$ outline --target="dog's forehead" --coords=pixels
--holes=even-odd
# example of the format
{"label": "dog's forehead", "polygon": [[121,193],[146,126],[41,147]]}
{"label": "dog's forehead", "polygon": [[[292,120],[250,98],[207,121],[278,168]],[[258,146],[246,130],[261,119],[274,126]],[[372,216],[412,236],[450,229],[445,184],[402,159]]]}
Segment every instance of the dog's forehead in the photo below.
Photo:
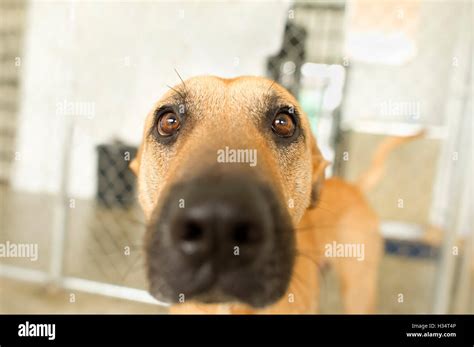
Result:
{"label": "dog's forehead", "polygon": [[222,78],[214,76],[197,76],[189,79],[171,88],[163,97],[159,103],[164,104],[170,102],[183,101],[183,103],[203,103],[207,105],[221,105],[225,102],[229,107],[234,102],[241,105],[243,103],[265,102],[268,98],[277,96],[281,101],[290,104],[298,104],[293,96],[285,89],[275,82],[266,78],[253,76],[245,76],[234,78]]}
{"label": "dog's forehead", "polygon": [[214,92],[212,93],[221,92],[227,94],[232,94],[236,92],[245,92],[246,94],[259,93],[263,91],[268,91],[277,85],[276,83],[266,78],[253,76],[243,76],[235,78],[224,78],[213,76],[196,76],[184,82],[185,87],[192,90],[197,94],[201,93]]}

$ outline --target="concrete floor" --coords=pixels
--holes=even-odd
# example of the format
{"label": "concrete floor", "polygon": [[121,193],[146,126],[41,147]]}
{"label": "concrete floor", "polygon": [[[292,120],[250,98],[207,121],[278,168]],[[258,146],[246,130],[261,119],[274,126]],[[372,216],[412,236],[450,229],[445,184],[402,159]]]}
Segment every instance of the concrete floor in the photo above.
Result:
{"label": "concrete floor", "polygon": [[[161,306],[145,304],[74,291],[76,301],[72,304],[69,299],[71,291],[59,290],[49,290],[44,286],[10,279],[0,278],[0,313],[166,313],[167,309]],[[378,313],[429,313],[432,294],[431,282],[435,267],[430,261],[415,261],[386,255],[381,265],[381,279],[379,284]],[[327,271],[322,278],[321,307],[321,313],[343,313],[339,295],[339,289],[336,277],[332,271]],[[398,303],[398,293],[404,293],[404,303]]]}
{"label": "concrete floor", "polygon": [[70,292],[61,290],[59,291],[52,291],[42,286],[25,282],[0,278],[0,313],[23,313],[27,314],[32,313],[78,313],[82,314],[91,313],[122,313],[145,314],[154,314],[167,313],[167,309],[158,305],[144,304],[126,300],[122,300],[98,295],[94,295],[75,291],[75,302],[70,302]]}
{"label": "concrete floor", "polygon": [[[66,276],[81,278],[142,289],[147,288],[143,269],[140,243],[143,235],[143,228],[140,211],[135,208],[128,210],[104,208],[91,201],[76,200],[74,208],[68,208],[68,229],[64,255],[64,272]],[[1,225],[0,242],[37,243],[39,248],[39,259],[35,263],[27,259],[1,258],[2,263],[43,271],[47,271],[51,249],[51,234],[56,216],[54,212],[57,201],[51,196],[27,194],[9,191],[7,187],[1,187],[0,215]],[[68,290],[52,292],[39,285],[4,278],[0,278],[0,313],[166,313],[166,308],[155,305],[145,304],[76,292],[76,302],[70,303]],[[431,307],[434,278],[436,266],[433,260],[408,258],[390,255],[385,255],[380,267],[378,302],[378,313],[429,313]],[[333,271],[327,271],[322,278],[321,313],[343,313],[339,297],[337,280]],[[399,294],[403,294],[404,299],[403,303],[398,302]],[[470,312],[474,312],[472,303]]]}

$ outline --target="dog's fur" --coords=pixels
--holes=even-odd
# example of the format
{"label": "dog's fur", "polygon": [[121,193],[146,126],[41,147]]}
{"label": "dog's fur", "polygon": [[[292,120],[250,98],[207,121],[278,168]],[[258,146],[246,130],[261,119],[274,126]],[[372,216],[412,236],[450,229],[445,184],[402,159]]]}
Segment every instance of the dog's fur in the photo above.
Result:
{"label": "dog's fur", "polygon": [[[139,199],[147,222],[151,223],[157,210],[162,209],[163,199],[172,185],[185,179],[187,175],[196,175],[215,165],[216,157],[215,150],[224,147],[257,149],[259,165],[258,174],[273,186],[287,208],[294,229],[296,252],[291,279],[285,294],[275,303],[262,309],[256,309],[246,304],[234,303],[205,304],[193,301],[171,306],[171,312],[190,313],[310,313],[318,311],[319,281],[318,270],[328,263],[334,266],[339,278],[345,311],[351,313],[365,313],[374,311],[376,294],[377,270],[382,251],[382,244],[378,229],[378,218],[366,201],[362,191],[370,188],[380,177],[380,168],[389,150],[407,140],[390,140],[383,145],[375,157],[374,166],[360,180],[360,187],[337,178],[324,180],[324,173],[327,163],[321,155],[307,119],[294,97],[278,84],[266,79],[257,77],[242,77],[234,79],[223,79],[215,77],[197,77],[188,80],[173,88],[157,103],[147,117],[141,146],[131,168],[138,177]],[[304,136],[282,148],[257,129],[258,116],[266,110],[268,99],[275,97],[294,107],[300,115],[300,126]],[[187,110],[191,109],[194,119],[173,147],[157,143],[149,133],[155,121],[155,110],[165,103],[176,98],[182,100]],[[353,257],[325,257],[324,247],[335,242],[339,244],[364,244],[366,257],[361,261]],[[288,207],[288,200],[293,203]]]}

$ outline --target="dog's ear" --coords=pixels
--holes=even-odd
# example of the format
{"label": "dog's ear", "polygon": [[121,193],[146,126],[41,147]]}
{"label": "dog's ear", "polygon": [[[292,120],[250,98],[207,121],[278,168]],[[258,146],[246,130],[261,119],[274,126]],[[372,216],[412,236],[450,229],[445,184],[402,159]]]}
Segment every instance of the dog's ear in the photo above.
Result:
{"label": "dog's ear", "polygon": [[316,139],[312,133],[311,135],[311,145],[312,167],[312,183],[311,198],[309,208],[312,208],[316,206],[321,189],[324,182],[325,176],[325,169],[330,163],[324,159],[317,145]]}
{"label": "dog's ear", "polygon": [[139,147],[136,155],[134,159],[130,162],[129,167],[131,171],[136,175],[134,176],[138,176],[138,175],[141,159],[142,152],[143,142]]}

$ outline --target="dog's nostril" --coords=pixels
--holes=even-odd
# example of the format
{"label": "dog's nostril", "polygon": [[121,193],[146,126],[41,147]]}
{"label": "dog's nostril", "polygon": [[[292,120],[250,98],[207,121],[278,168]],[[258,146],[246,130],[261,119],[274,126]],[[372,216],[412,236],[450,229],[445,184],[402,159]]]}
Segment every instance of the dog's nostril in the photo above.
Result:
{"label": "dog's nostril", "polygon": [[204,231],[201,225],[198,223],[194,221],[189,221],[185,224],[181,238],[183,240],[181,241],[194,242],[198,241],[202,239],[204,235]]}
{"label": "dog's nostril", "polygon": [[232,230],[232,234],[231,237],[233,241],[237,244],[245,244],[254,243],[259,240],[258,239],[258,233],[254,229],[251,223],[245,222],[240,222],[235,225]]}
{"label": "dog's nostril", "polygon": [[232,238],[237,244],[246,243],[248,242],[249,235],[248,230],[248,224],[246,223],[238,223],[233,229],[232,234]]}
{"label": "dog's nostril", "polygon": [[212,238],[209,232],[208,225],[197,220],[189,219],[180,224],[175,230],[175,242],[179,249],[187,256],[199,257],[206,256],[210,251],[212,244]]}

